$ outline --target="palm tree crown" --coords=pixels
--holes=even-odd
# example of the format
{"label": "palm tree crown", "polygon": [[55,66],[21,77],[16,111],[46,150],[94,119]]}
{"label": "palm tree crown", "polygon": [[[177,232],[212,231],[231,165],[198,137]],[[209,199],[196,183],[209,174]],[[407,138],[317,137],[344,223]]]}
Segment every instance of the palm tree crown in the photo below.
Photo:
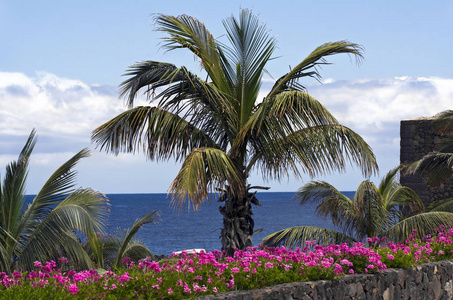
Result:
{"label": "palm tree crown", "polygon": [[[346,41],[330,42],[317,47],[310,55],[277,80],[267,95],[262,99],[257,99],[267,62],[271,59],[276,46],[276,41],[257,17],[247,10],[241,10],[239,18],[232,17],[223,21],[229,45],[214,38],[201,21],[186,15],[179,16],[157,15],[156,20],[157,30],[166,33],[162,47],[168,51],[183,48],[187,49],[199,58],[201,67],[206,73],[206,81],[183,67],[177,67],[172,64],[153,61],[145,61],[132,66],[126,74],[129,78],[121,84],[121,96],[126,98],[130,109],[94,130],[92,139],[101,148],[116,154],[123,151],[133,152],[142,146],[150,159],[168,159],[172,157],[182,162],[182,167],[168,191],[173,194],[173,203],[180,206],[191,204],[195,209],[209,197],[212,191],[221,191],[220,200],[226,203],[220,210],[224,218],[224,228],[221,233],[222,247],[230,253],[232,249],[250,247],[253,230],[250,203],[259,204],[247,181],[250,171],[259,169],[265,179],[279,179],[292,174],[299,178],[303,172],[311,176],[344,169],[348,160],[360,166],[364,174],[368,175],[377,170],[375,158],[369,146],[352,130],[340,124],[298,81],[302,77],[321,78],[316,66],[328,64],[326,56],[348,52],[360,60],[362,56],[361,46]],[[142,88],[155,105],[134,107],[134,101],[137,94]]]}
{"label": "palm tree crown", "polygon": [[[316,204],[316,213],[320,216],[325,218],[330,217],[334,225],[338,228],[340,232],[324,228],[305,226],[294,227],[281,230],[268,236],[263,239],[263,244],[273,246],[281,244],[292,247],[302,246],[305,241],[314,240],[323,244],[357,241],[363,241],[368,237],[385,237],[395,241],[404,241],[415,229],[418,236],[422,237],[433,232],[441,225],[453,226],[452,200],[438,202],[429,207],[425,208],[419,197],[412,189],[400,185],[396,180],[400,167],[391,170],[381,181],[378,187],[368,180],[362,181],[352,199],[348,198],[331,185],[322,181],[313,181],[306,184],[301,187],[295,197],[300,200],[300,205],[311,203]],[[406,208],[407,212],[404,217],[402,208]]]}

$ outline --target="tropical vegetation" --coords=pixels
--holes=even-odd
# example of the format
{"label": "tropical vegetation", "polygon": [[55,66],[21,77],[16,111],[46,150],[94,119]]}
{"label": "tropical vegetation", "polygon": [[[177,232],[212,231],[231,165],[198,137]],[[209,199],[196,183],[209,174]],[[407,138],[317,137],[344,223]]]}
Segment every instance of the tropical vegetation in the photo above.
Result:
{"label": "tropical vegetation", "polygon": [[[210,200],[213,192],[220,192],[219,201],[225,203],[219,209],[223,217],[223,227],[221,231],[222,249],[232,256],[235,249],[244,249],[252,244],[251,237],[254,232],[251,204],[260,205],[254,190],[265,188],[248,184],[248,178],[251,172],[260,170],[264,179],[280,179],[291,174],[300,179],[302,173],[307,173],[311,176],[344,170],[348,163],[358,165],[366,176],[378,170],[375,158],[370,148],[362,138],[348,127],[342,126],[322,104],[308,93],[299,80],[306,77],[320,79],[319,67],[329,64],[326,58],[332,55],[344,53],[353,55],[359,62],[362,58],[362,46],[346,41],[328,42],[318,47],[300,62],[275,81],[269,92],[262,98],[258,98],[263,77],[267,72],[266,65],[272,58],[277,43],[263,23],[248,10],[240,10],[239,18],[231,17],[223,21],[227,42],[215,39],[202,22],[188,15],[174,16],[159,14],[155,19],[157,30],[166,34],[162,46],[166,50],[186,49],[192,52],[199,61],[203,73],[201,77],[184,67],[177,67],[171,63],[144,61],[131,66],[125,75],[130,77],[120,85],[121,97],[125,98],[129,109],[94,130],[92,140],[101,149],[117,154],[121,152],[134,152],[142,148],[150,160],[167,160],[171,158],[182,162],[182,167],[169,188],[173,204],[180,207],[187,206],[196,209],[205,201]],[[134,106],[134,101],[141,90],[148,96],[149,106]]]}
{"label": "tropical vegetation", "polygon": [[0,271],[8,273],[13,270],[20,271],[32,269],[35,261],[56,260],[63,255],[66,259],[66,267],[80,270],[101,267],[114,267],[119,266],[122,258],[128,256],[138,260],[153,254],[138,240],[134,236],[142,225],[155,221],[155,210],[134,223],[131,229],[121,235],[107,235],[103,233],[108,214],[108,199],[102,194],[90,189],[74,188],[76,173],[73,169],[80,159],[90,156],[88,149],[83,149],[58,168],[48,179],[30,203],[26,197],[26,183],[30,158],[36,143],[36,133],[33,129],[17,160],[8,164],[3,179],[0,183]]}
{"label": "tropical vegetation", "polygon": [[64,256],[69,260],[69,265],[81,269],[93,267],[91,260],[79,241],[79,235],[84,235],[93,249],[93,254],[97,260],[102,261],[102,253],[96,245],[97,236],[95,230],[103,230],[107,214],[107,200],[101,193],[88,189],[74,189],[75,171],[72,170],[79,160],[89,155],[89,151],[84,148],[57,169],[44,184],[31,203],[27,203],[25,197],[26,182],[30,157],[36,142],[35,132],[33,129],[17,160],[12,162],[7,165],[3,181],[0,186],[0,267],[3,271],[31,269],[35,261],[43,261]]}
{"label": "tropical vegetation", "polygon": [[386,237],[391,240],[400,242],[405,240],[411,235],[413,230],[417,231],[418,238],[433,233],[440,225],[453,226],[453,199],[448,199],[436,202],[426,208],[418,196],[412,189],[400,185],[396,179],[399,173],[400,166],[390,170],[380,182],[378,187],[369,180],[362,181],[351,200],[331,185],[323,181],[312,181],[302,186],[296,194],[295,199],[300,199],[300,205],[310,204],[316,204],[316,213],[326,219],[330,217],[331,221],[340,231],[325,228],[309,226],[299,226],[280,230],[265,237],[261,243],[270,246],[283,245],[291,247],[301,246],[306,240],[314,240],[322,244],[363,241],[367,238],[380,237]]}
{"label": "tropical vegetation", "polygon": [[228,291],[255,289],[288,282],[317,280],[322,279],[335,279],[346,274],[363,273],[376,273],[384,271],[388,268],[409,267],[426,262],[453,259],[453,230],[442,227],[434,235],[418,239],[411,235],[404,243],[385,242],[385,238],[368,238],[369,247],[362,243],[345,244],[334,244],[327,246],[315,245],[315,241],[307,241],[302,249],[291,250],[284,247],[276,248],[249,248],[245,251],[237,250],[233,257],[225,257],[218,251],[189,254],[184,252],[180,255],[158,262],[143,258],[138,264],[129,263],[126,258],[127,267],[100,274],[94,270],[60,272],[67,262],[63,257],[57,262],[51,261],[44,263],[36,262],[34,271],[27,272],[15,272],[11,274],[0,273],[0,299],[28,299],[32,298],[85,299],[101,298],[114,299],[192,299],[205,295]]}
{"label": "tropical vegetation", "polygon": [[411,173],[419,173],[426,177],[429,185],[433,187],[438,186],[446,181],[453,176],[453,110],[447,110],[437,115],[434,124],[433,129],[435,133],[445,136],[436,150],[426,155],[421,159],[409,165],[408,170]]}

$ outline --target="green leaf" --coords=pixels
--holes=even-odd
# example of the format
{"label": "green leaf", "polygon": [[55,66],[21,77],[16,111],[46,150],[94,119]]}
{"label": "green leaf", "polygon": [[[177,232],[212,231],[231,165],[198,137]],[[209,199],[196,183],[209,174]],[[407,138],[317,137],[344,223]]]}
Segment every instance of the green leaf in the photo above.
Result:
{"label": "green leaf", "polygon": [[137,255],[152,256],[152,254],[147,248],[142,245],[140,245],[136,242],[134,243],[130,243],[134,236],[143,225],[150,223],[154,223],[157,221],[156,217],[157,211],[152,211],[142,218],[135,221],[131,228],[127,232],[116,255],[114,262],[113,267],[119,267],[121,262],[124,257],[130,255],[134,253]]}
{"label": "green leaf", "polygon": [[304,246],[304,242],[309,241],[314,241],[318,244],[325,245],[329,245],[333,243],[337,244],[354,242],[355,240],[351,237],[336,231],[324,228],[308,226],[300,226],[283,229],[267,236],[262,240],[262,244],[267,246],[276,247],[282,245],[286,247],[294,248],[298,247],[302,248]]}
{"label": "green leaf", "polygon": [[[177,176],[171,185],[169,193],[173,193],[172,199],[172,203],[181,208],[187,198],[196,211],[199,206],[204,200],[209,198],[211,193],[225,188],[227,184],[235,186],[241,187],[240,181],[243,180],[240,173],[228,155],[224,152],[218,149],[210,148],[199,148],[193,150],[186,158]],[[246,191],[236,190],[232,190],[237,196]]]}

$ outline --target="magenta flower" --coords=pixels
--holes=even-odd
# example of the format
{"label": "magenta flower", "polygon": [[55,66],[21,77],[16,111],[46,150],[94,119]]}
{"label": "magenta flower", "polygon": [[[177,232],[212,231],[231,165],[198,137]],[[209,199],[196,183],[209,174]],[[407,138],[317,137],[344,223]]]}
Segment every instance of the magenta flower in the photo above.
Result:
{"label": "magenta flower", "polygon": [[76,284],[71,284],[70,286],[69,284],[68,291],[72,294],[76,294],[79,290]]}

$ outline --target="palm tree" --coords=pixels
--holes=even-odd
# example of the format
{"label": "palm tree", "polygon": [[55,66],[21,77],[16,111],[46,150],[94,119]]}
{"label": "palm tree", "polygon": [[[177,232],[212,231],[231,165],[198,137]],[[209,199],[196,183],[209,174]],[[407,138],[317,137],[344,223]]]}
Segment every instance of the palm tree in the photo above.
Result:
{"label": "palm tree", "polygon": [[[135,235],[143,225],[150,223],[156,223],[157,221],[156,215],[159,211],[152,211],[142,218],[135,221],[131,228],[124,230],[119,229],[115,233],[111,234],[98,233],[97,246],[102,251],[103,255],[102,254],[103,261],[96,262],[100,268],[107,269],[114,269],[120,267],[123,259],[128,256],[133,261],[137,261],[143,258],[149,257],[153,258],[154,256],[144,243],[144,242],[137,238]],[[96,260],[91,244],[88,243],[86,246],[88,254],[92,255],[92,260]]]}
{"label": "palm tree", "polygon": [[[177,67],[173,64],[154,61],[146,61],[133,65],[126,74],[129,78],[121,84],[121,97],[126,98],[129,109],[93,131],[92,140],[99,147],[115,154],[122,152],[133,152],[142,147],[150,159],[167,160],[173,157],[178,161],[182,161],[182,167],[170,187],[173,204],[180,207],[192,205],[195,210],[206,200],[211,201],[212,192],[220,192],[220,201],[225,203],[219,209],[223,217],[223,227],[221,231],[222,249],[231,255],[235,248],[244,249],[252,244],[251,237],[254,231],[251,204],[260,205],[253,190],[264,188],[248,184],[249,173],[260,169],[264,179],[280,179],[293,173],[298,179],[304,172],[311,176],[344,170],[348,162],[359,165],[366,176],[378,170],[375,158],[370,148],[360,136],[337,121],[321,103],[307,93],[305,88],[298,80],[304,77],[320,78],[317,67],[328,64],[325,57],[346,52],[354,56],[360,61],[362,57],[361,46],[347,41],[329,42],[318,47],[303,60],[276,81],[269,93],[262,99],[258,99],[263,74],[276,46],[276,41],[257,17],[247,10],[241,10],[239,18],[231,17],[223,21],[229,45],[216,40],[201,22],[191,16],[183,15],[176,17],[161,14],[156,17],[157,30],[165,33],[163,48],[169,51],[181,48],[189,49],[199,60],[202,69],[206,74],[206,80],[202,79],[184,67]],[[134,101],[138,93],[143,88],[152,105],[134,107]]]}
{"label": "palm tree", "polygon": [[[362,181],[355,193],[353,199],[348,198],[331,185],[322,181],[313,181],[302,186],[296,194],[295,198],[300,200],[300,205],[312,203],[317,204],[316,213],[326,219],[330,216],[333,223],[341,232],[324,228],[307,226],[294,227],[281,230],[265,237],[262,242],[264,245],[275,246],[282,244],[291,247],[302,246],[305,241],[314,240],[322,244],[362,241],[367,237],[386,237],[394,241],[404,241],[416,229],[418,237],[423,237],[435,231],[440,225],[453,226],[453,199],[446,200],[434,203],[430,206],[425,208],[419,197],[412,189],[399,185],[396,180],[400,167],[395,167],[381,181],[378,187],[368,180]],[[402,212],[406,208],[408,214],[404,217]]]}
{"label": "palm tree", "polygon": [[7,166],[3,181],[0,185],[0,270],[8,272],[12,270],[25,270],[33,268],[34,261],[44,261],[64,256],[68,258],[71,266],[78,268],[91,268],[93,264],[78,240],[81,234],[88,238],[89,243],[93,246],[93,251],[98,260],[102,260],[102,254],[96,245],[97,239],[95,230],[102,230],[107,214],[107,199],[101,194],[89,189],[74,189],[75,173],[72,169],[80,159],[89,156],[89,151],[85,149],[79,152],[57,169],[46,182],[29,205],[25,199],[25,191],[29,160],[33,149],[36,143],[35,132],[33,129],[17,161],[13,161]]}
{"label": "palm tree", "polygon": [[437,150],[426,155],[421,159],[409,165],[407,171],[411,173],[418,173],[426,176],[429,185],[435,187],[445,182],[453,176],[453,110],[448,110],[439,114],[435,120],[434,131],[438,133],[446,136],[440,144]]}

